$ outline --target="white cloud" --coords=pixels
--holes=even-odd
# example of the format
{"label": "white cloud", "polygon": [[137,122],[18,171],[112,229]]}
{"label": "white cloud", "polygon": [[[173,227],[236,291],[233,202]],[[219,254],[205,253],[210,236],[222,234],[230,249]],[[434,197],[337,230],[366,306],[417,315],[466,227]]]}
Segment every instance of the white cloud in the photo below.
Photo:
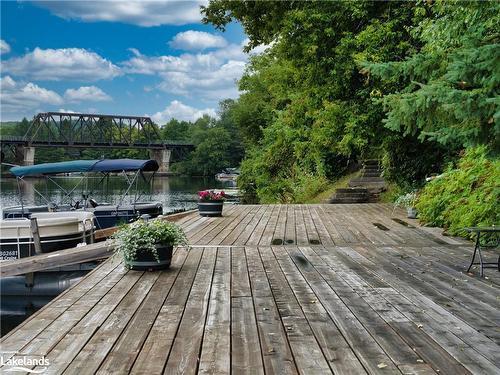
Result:
{"label": "white cloud", "polygon": [[102,79],[110,79],[121,74],[118,67],[94,52],[78,48],[50,49],[41,49],[37,47],[31,52],[27,53],[21,57],[12,58],[3,62],[3,71],[12,75],[23,76],[38,80],[57,80],[94,81]]}
{"label": "white cloud", "polygon": [[5,40],[1,39],[0,40],[0,54],[10,53],[9,52],[11,51],[11,47],[10,46]]}
{"label": "white cloud", "polygon": [[189,30],[184,32],[178,33],[169,43],[170,46],[177,49],[186,50],[203,50],[209,48],[219,48],[227,46],[227,41],[221,36],[205,32],[199,31]]}
{"label": "white cloud", "polygon": [[91,101],[95,102],[102,101],[111,101],[112,99],[111,97],[99,88],[95,86],[83,86],[77,89],[67,89],[64,95],[65,99],[71,102]]}
{"label": "white cloud", "polygon": [[202,117],[206,114],[212,117],[216,117],[217,115],[215,109],[211,108],[199,109],[186,105],[179,101],[173,100],[162,112],[158,112],[151,116],[154,122],[162,125],[174,118],[178,120],[191,121],[193,122]]}
{"label": "white cloud", "polygon": [[233,98],[238,96],[237,81],[241,76],[245,67],[245,62],[231,60],[211,71],[208,70],[197,75],[190,72],[166,72],[159,75],[164,79],[157,87],[163,91],[185,96],[196,96],[211,100],[218,100],[228,98]]}
{"label": "white cloud", "polygon": [[29,113],[43,105],[61,105],[63,101],[62,97],[55,92],[41,87],[31,82],[25,83],[17,82],[9,76],[0,77],[0,89],[2,93],[1,97],[2,119],[5,113]]}
{"label": "white cloud", "polygon": [[[165,92],[191,98],[195,97],[210,102],[215,102],[227,98],[234,98],[238,96],[237,82],[243,74],[249,55],[243,52],[244,41],[240,44],[230,44],[223,48],[205,53],[185,53],[178,56],[167,55],[159,56],[147,56],[142,54],[136,49],[130,49],[134,56],[122,64],[124,72],[136,74],[157,75],[163,80],[155,87]],[[146,90],[151,91],[151,85]]]}
{"label": "white cloud", "polygon": [[127,23],[147,27],[170,24],[171,25],[180,25],[192,23],[199,23],[201,20],[200,5],[206,5],[208,0],[180,1],[166,1],[136,0],[86,1],[78,0],[76,1],[41,1],[33,2],[37,5],[48,9],[54,14],[62,18],[69,19],[77,19],[89,22],[103,21]]}
{"label": "white cloud", "polygon": [[2,92],[15,88],[17,84],[10,76],[5,76],[0,78],[0,86],[2,90]]}

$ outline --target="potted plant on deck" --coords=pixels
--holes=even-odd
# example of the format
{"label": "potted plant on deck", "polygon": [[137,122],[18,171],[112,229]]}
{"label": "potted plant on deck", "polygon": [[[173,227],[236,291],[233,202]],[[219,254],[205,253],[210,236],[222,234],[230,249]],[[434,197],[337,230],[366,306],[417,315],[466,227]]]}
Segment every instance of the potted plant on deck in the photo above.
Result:
{"label": "potted plant on deck", "polygon": [[217,192],[210,190],[206,190],[198,192],[199,199],[198,204],[198,208],[200,216],[206,216],[213,217],[222,216],[223,205],[226,195],[223,191]]}
{"label": "potted plant on deck", "polygon": [[395,207],[399,207],[404,206],[407,210],[407,217],[410,218],[415,219],[417,215],[417,211],[415,207],[416,200],[417,196],[416,192],[410,192],[405,194],[398,197],[395,202]]}
{"label": "potted plant on deck", "polygon": [[119,230],[112,235],[112,242],[115,247],[115,253],[120,254],[123,258],[124,263],[127,268],[135,270],[156,270],[168,268],[170,265],[174,246],[187,246],[187,239],[183,230],[177,225],[171,222],[159,219],[147,221],[139,220],[130,224],[121,226]]}

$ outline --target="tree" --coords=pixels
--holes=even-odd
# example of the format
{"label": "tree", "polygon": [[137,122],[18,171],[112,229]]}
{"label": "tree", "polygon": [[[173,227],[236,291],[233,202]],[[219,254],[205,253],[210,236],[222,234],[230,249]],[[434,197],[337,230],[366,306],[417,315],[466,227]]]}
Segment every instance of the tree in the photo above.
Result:
{"label": "tree", "polygon": [[360,71],[359,60],[388,61],[404,58],[413,51],[412,38],[407,27],[415,22],[415,10],[418,6],[413,3],[367,2],[238,2],[215,0],[204,9],[205,20],[221,29],[233,19],[240,21],[250,39],[248,49],[264,43],[273,43],[263,55],[253,58],[240,82],[241,97],[235,105],[234,117],[241,130],[247,150],[240,181],[242,189],[255,191],[260,201],[295,201],[307,188],[327,178],[334,178],[345,171],[351,161],[379,152],[381,141],[388,132],[382,124],[384,113],[382,104],[372,99],[397,86],[398,82],[384,82],[379,79],[368,79],[365,72]]}
{"label": "tree", "polygon": [[388,128],[406,135],[418,136],[422,140],[429,139],[453,148],[467,147],[477,144],[487,144],[492,150],[500,151],[499,91],[500,83],[500,33],[499,2],[473,2],[437,1],[429,10],[431,16],[423,19],[411,32],[422,46],[416,52],[404,60],[398,61],[364,63],[367,72],[386,81],[401,81],[406,84],[398,90],[394,90],[383,97],[383,102],[387,112],[385,123]]}
{"label": "tree", "polygon": [[192,175],[209,176],[213,176],[222,169],[230,165],[230,135],[226,130],[220,127],[214,127],[209,129],[205,132],[203,141],[198,144],[188,160],[182,163],[181,171]]}
{"label": "tree", "polygon": [[224,168],[238,166],[243,156],[243,150],[240,132],[234,121],[234,100],[227,99],[220,102],[219,114],[219,118],[215,119],[205,115],[197,120],[193,123],[185,123],[185,126],[176,120],[170,121],[164,128],[164,137],[167,130],[171,135],[176,135],[179,128],[181,128],[186,140],[193,143],[196,148],[185,160],[176,163],[172,167],[173,170],[184,174],[194,175],[213,176]]}
{"label": "tree", "polygon": [[187,140],[189,137],[189,128],[190,124],[186,121],[179,121],[175,119],[171,119],[168,123],[161,127],[161,136],[163,140]]}
{"label": "tree", "polygon": [[235,101],[231,99],[221,100],[219,104],[219,118],[217,122],[217,126],[225,129],[230,136],[228,147],[229,147],[229,154],[227,162],[229,167],[234,167],[238,166],[244,156],[244,149],[241,134],[236,122],[235,123],[234,115]]}

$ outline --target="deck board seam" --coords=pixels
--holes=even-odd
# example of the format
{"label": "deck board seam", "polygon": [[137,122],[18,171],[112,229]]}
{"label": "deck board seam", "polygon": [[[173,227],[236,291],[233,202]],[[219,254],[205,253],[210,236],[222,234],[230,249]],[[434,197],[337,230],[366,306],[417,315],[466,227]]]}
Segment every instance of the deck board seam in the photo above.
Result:
{"label": "deck board seam", "polygon": [[[174,279],[171,284],[169,290],[163,299],[153,321],[154,322],[157,318],[161,311],[161,308],[170,294],[176,281],[180,274],[182,268],[186,262],[187,258],[187,253],[183,259],[182,263],[179,267]],[[150,332],[153,327],[152,323],[145,336],[143,341],[138,349],[137,353],[133,360],[130,364],[129,371],[133,368],[136,361],[145,343]],[[109,351],[111,353],[116,346],[126,329],[131,323],[136,313],[140,311],[141,307],[144,303],[144,299],[140,305],[134,313],[124,330],[117,339]],[[99,372],[100,369],[105,362],[107,358],[105,358],[95,372]],[[158,282],[158,278],[155,283]],[[153,284],[152,288],[155,286]],[[161,274],[159,278],[161,278]]]}
{"label": "deck board seam", "polygon": [[[487,358],[473,346],[465,341],[454,333],[450,333],[454,337],[475,352],[485,360],[493,364],[493,362]],[[412,291],[417,295],[421,296],[422,299],[430,300],[431,306],[435,303],[438,308],[445,309],[431,299],[427,297],[420,292],[409,285],[404,284],[406,286],[401,286],[404,290],[408,289]],[[419,306],[416,302],[408,297],[407,294],[403,294],[400,290],[396,289],[398,294],[403,298],[411,303],[412,305]],[[461,321],[465,324],[469,326],[469,328],[477,333],[479,333],[474,327],[470,326],[468,322],[466,322],[452,314],[450,314]],[[436,322],[436,324],[440,324],[433,317],[428,314],[426,309],[426,314],[430,320]],[[440,345],[442,347],[451,355],[455,358],[461,363],[463,363],[451,353],[444,346]],[[408,316],[406,312],[401,311],[397,306],[395,306],[400,312],[406,316]],[[366,259],[371,263],[374,263],[368,259],[364,257],[360,253],[360,256]],[[387,301],[392,304],[393,303],[384,296]],[[488,338],[494,346],[496,344]],[[360,263],[354,259],[353,259],[353,262]],[[373,271],[367,270],[369,272],[373,274]],[[393,276],[389,274],[388,277],[390,278]],[[388,271],[383,271],[384,275]],[[434,342],[436,340],[433,338]]]}

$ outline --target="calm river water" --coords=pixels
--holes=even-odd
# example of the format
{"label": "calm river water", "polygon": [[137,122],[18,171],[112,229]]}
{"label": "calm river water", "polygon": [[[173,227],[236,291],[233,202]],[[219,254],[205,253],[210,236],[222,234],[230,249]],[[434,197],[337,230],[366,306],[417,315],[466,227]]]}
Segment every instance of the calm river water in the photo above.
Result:
{"label": "calm river water", "polygon": [[[72,194],[75,199],[81,199],[83,191],[93,191],[91,197],[99,202],[117,203],[122,195],[126,192],[127,184],[123,177],[115,176],[106,181],[102,181],[98,178],[91,178],[86,181],[80,181],[80,177],[57,177],[54,182],[46,183],[46,179],[27,179],[21,184],[23,203],[27,205],[40,204],[47,204],[36,191],[41,193],[55,203],[64,201],[65,195],[59,185],[68,191],[77,186]],[[219,182],[214,179],[173,176],[167,177],[156,177],[152,186],[139,185],[138,190],[142,193],[139,200],[144,201],[158,201],[163,203],[165,213],[171,212],[183,209],[191,209],[196,207],[197,192],[201,190],[216,188],[222,189],[231,187],[231,182]],[[20,205],[18,188],[15,178],[2,178],[0,186],[0,208]],[[133,192],[125,196],[124,203],[136,198]]]}
{"label": "calm river water", "polygon": [[[104,202],[117,203],[122,195],[126,192],[127,184],[123,178],[115,176],[104,182],[99,179],[90,179],[86,182],[81,180],[77,177],[57,177],[54,182],[47,184],[45,179],[26,179],[21,186],[24,205],[47,204],[36,191],[42,193],[53,202],[64,202],[65,197],[61,187],[69,191],[74,188],[73,195],[76,199],[81,199],[83,191],[94,191],[91,195],[97,202]],[[138,190],[144,192],[140,197],[140,201],[158,201],[163,203],[164,213],[172,212],[184,209],[188,210],[197,207],[197,191],[215,188],[222,189],[231,187],[231,182],[219,182],[213,179],[171,176],[169,177],[157,177],[151,186],[139,185]],[[29,296],[29,290],[25,296],[1,296],[0,301],[0,315],[1,337],[43,306],[56,296],[55,295]],[[2,178],[0,184],[0,208],[20,205],[18,188],[15,178]],[[124,202],[135,199],[134,193],[125,196]],[[2,280],[2,287],[13,284],[5,284],[6,280]],[[22,279],[19,283],[25,283]]]}

